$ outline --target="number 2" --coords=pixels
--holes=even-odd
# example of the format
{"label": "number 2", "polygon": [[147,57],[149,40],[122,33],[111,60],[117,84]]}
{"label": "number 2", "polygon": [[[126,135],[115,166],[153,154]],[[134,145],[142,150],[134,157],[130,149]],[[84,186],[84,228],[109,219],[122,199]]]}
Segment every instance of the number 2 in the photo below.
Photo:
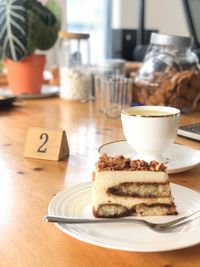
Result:
{"label": "number 2", "polygon": [[44,133],[43,132],[40,136],[40,139],[43,139],[44,141],[39,147],[37,151],[37,152],[42,153],[46,153],[47,149],[48,148],[44,148],[44,146],[47,142],[49,137],[48,134]]}

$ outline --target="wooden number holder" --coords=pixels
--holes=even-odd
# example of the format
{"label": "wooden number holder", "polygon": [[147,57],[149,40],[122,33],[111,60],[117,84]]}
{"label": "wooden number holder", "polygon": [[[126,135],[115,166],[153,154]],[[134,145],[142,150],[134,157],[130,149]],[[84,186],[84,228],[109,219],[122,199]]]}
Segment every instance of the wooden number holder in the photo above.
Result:
{"label": "wooden number holder", "polygon": [[42,159],[49,160],[53,160],[57,161],[62,159],[64,157],[69,154],[69,148],[67,139],[65,131],[57,130],[51,130],[43,128],[40,128],[32,127],[28,129],[25,145],[24,152],[24,157]]}

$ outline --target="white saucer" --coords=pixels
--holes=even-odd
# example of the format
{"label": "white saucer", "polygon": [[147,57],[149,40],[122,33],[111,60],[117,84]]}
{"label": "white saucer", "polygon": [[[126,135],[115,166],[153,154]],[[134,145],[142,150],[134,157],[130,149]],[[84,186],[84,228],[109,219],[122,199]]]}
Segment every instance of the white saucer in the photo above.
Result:
{"label": "white saucer", "polygon": [[[164,154],[164,156],[166,160],[167,170],[169,174],[182,172],[188,170],[192,168],[200,163],[200,151],[192,149],[183,145],[175,144],[173,144]],[[104,154],[105,153],[109,156],[123,155],[127,157],[133,157],[137,154],[136,153],[128,144],[125,140],[120,140],[122,141],[118,141],[107,143],[101,146],[98,150],[100,154]]]}
{"label": "white saucer", "polygon": [[[183,226],[172,231],[161,233],[155,232],[143,224],[134,223],[130,224],[121,223],[113,224],[70,224],[72,225],[57,223],[56,225],[61,231],[77,239],[87,243],[103,247],[127,251],[144,252],[150,252],[167,251],[189,247],[200,243],[200,226],[199,228],[200,219],[196,219],[189,224]],[[66,216],[80,218],[94,218],[92,214],[91,196],[92,186],[91,182],[77,184],[77,185],[72,188],[66,189],[58,193],[51,201],[48,208],[49,215]],[[175,184],[171,184],[172,193],[176,204],[179,215],[173,216],[149,216],[144,218],[152,222],[167,222],[179,217],[190,214],[200,209],[200,193],[185,187]]]}

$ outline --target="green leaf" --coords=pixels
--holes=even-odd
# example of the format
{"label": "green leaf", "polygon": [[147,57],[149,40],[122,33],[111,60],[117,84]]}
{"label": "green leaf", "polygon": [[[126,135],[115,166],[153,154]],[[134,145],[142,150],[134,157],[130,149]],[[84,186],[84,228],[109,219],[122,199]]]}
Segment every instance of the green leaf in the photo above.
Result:
{"label": "green leaf", "polygon": [[2,46],[0,44],[0,61],[2,58]]}
{"label": "green leaf", "polygon": [[41,29],[37,29],[37,24],[34,22],[36,22],[38,18],[37,15],[32,12],[33,11],[28,10],[28,25],[27,42],[28,50],[29,54],[32,54],[37,47],[38,31]]}
{"label": "green leaf", "polygon": [[[31,47],[31,43],[33,42],[37,48],[41,50],[45,50],[49,49],[53,46],[56,41],[58,36],[58,32],[60,28],[61,23],[60,18],[61,20],[61,10],[57,3],[53,0],[51,0],[47,2],[47,6],[41,6],[41,3],[34,3],[36,4],[31,7],[31,10],[32,14],[30,14],[30,18],[31,22],[29,26],[30,27],[30,32],[29,38],[31,38],[29,42],[29,47]],[[32,36],[32,33],[36,34],[34,35],[36,36]]]}
{"label": "green leaf", "polygon": [[48,26],[44,24],[40,17],[39,17],[34,13],[30,11],[29,12],[29,23],[28,42],[28,48],[30,52],[37,48],[37,49],[46,50],[52,47],[57,39],[58,29],[56,26]]}
{"label": "green leaf", "polygon": [[11,1],[1,0],[0,3],[0,39],[1,53],[1,57],[6,57],[12,60],[17,61],[22,59],[28,54],[27,43],[27,14],[26,10],[22,3],[24,2],[19,0]]}
{"label": "green leaf", "polygon": [[56,41],[58,33],[61,23],[61,11],[57,3],[53,0],[49,0],[46,7],[36,0],[0,0],[0,58],[8,58],[15,61],[19,61],[25,57],[29,54],[33,53],[35,49],[47,50],[53,46]]}
{"label": "green leaf", "polygon": [[57,3],[57,1],[52,0],[48,0],[45,6],[53,13],[57,20],[57,21],[61,27],[62,15],[62,11],[60,7]]}

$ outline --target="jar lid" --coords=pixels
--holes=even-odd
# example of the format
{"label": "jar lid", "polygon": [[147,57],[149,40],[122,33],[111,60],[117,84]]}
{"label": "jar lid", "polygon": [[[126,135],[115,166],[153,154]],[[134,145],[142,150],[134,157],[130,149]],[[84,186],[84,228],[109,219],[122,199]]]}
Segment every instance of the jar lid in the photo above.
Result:
{"label": "jar lid", "polygon": [[150,43],[152,44],[169,45],[174,45],[184,47],[190,47],[192,45],[192,41],[193,41],[192,37],[176,36],[170,35],[166,35],[154,33],[152,33],[151,36]]}
{"label": "jar lid", "polygon": [[59,33],[59,37],[62,39],[89,39],[89,36],[91,35],[82,33],[76,33],[68,32],[60,31]]}

